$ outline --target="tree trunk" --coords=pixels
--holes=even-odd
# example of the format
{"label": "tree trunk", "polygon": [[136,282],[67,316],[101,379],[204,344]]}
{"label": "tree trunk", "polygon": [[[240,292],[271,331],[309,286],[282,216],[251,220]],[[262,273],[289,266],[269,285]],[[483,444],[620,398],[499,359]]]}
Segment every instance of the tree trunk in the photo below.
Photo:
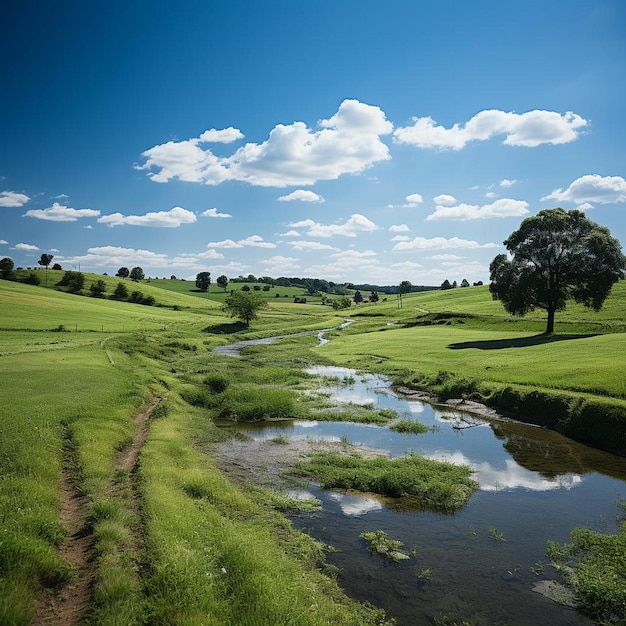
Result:
{"label": "tree trunk", "polygon": [[547,310],[548,315],[547,324],[547,326],[545,334],[552,334],[554,331],[554,325],[555,311],[552,307]]}

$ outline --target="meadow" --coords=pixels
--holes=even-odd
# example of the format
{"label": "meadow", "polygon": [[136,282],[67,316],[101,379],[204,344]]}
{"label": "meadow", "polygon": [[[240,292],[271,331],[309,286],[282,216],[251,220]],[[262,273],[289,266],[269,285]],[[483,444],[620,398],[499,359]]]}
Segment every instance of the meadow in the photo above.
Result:
{"label": "meadow", "polygon": [[[211,447],[227,436],[213,418],[275,419],[307,411],[292,394],[310,384],[302,368],[312,363],[334,363],[389,374],[396,382],[463,397],[513,404],[532,394],[538,414],[551,402],[577,413],[577,438],[590,429],[585,406],[611,416],[614,439],[625,430],[626,283],[619,283],[599,314],[573,306],[558,316],[555,336],[542,336],[544,321],[539,313],[520,320],[506,315],[483,287],[405,295],[401,309],[394,297],[336,312],[317,303],[294,304],[291,298],[267,297],[271,304],[249,328],[226,315],[218,298],[164,288],[159,280],[143,281],[137,288],[155,298],[154,307],[63,293],[49,287],[63,275],[49,270],[47,287],[0,281],[0,355],[3,373],[0,388],[0,624],[27,624],[39,617],[47,600],[83,575],[62,553],[69,532],[60,519],[63,505],[61,477],[69,478],[88,503],[85,529],[92,537],[96,567],[85,623],[100,624],[383,624],[382,612],[347,599],[324,567],[324,547],[292,528],[282,512],[298,505],[273,492],[229,482],[212,459]],[[244,360],[217,356],[210,351],[216,346],[243,339],[301,332],[313,333],[276,343],[270,352],[251,349]],[[138,428],[132,418],[149,406],[155,406],[138,466],[129,473],[118,465],[119,454],[133,444]],[[313,332],[338,326],[348,315],[355,321],[348,329],[329,332],[329,344],[318,346]],[[87,275],[86,292],[91,282],[103,278],[110,294],[120,278]],[[364,421],[388,418],[360,415]],[[186,282],[165,280],[171,287]],[[331,407],[321,407],[335,420]]]}

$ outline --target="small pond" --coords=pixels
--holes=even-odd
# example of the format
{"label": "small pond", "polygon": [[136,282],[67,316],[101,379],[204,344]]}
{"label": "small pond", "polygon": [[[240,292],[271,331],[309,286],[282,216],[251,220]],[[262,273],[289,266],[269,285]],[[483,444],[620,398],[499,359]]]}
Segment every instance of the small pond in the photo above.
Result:
{"label": "small pond", "polygon": [[[346,368],[314,367],[310,373],[339,380],[320,389],[336,402],[351,402],[393,409],[403,418],[413,418],[431,427],[426,435],[399,434],[386,427],[359,424],[297,421],[262,427],[242,427],[243,431],[255,440],[311,438],[348,442],[382,450],[395,457],[410,451],[472,467],[480,488],[462,511],[449,515],[401,509],[372,497],[322,490],[312,484],[307,492],[322,502],[322,510],[292,516],[293,524],[336,549],[327,559],[339,569],[338,581],[350,596],[382,607],[402,625],[470,623],[484,625],[583,625],[592,623],[567,606],[560,605],[534,590],[541,581],[558,578],[545,559],[546,541],[566,542],[573,527],[582,526],[607,532],[616,532],[620,498],[626,497],[626,460],[576,443],[553,432],[520,423],[485,419],[451,408],[436,407],[392,392],[388,378],[374,375],[362,375]],[[358,534],[383,528],[390,538],[403,541],[405,551],[414,551],[410,559],[396,563],[370,552]]]}

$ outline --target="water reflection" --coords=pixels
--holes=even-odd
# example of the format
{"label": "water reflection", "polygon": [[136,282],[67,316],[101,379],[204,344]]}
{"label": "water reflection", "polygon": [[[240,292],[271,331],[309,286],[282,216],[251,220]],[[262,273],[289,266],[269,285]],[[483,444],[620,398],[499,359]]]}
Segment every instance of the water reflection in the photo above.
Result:
{"label": "water reflection", "polygon": [[[413,451],[434,459],[472,466],[480,486],[465,508],[451,516],[422,511],[408,503],[368,495],[328,491],[311,484],[301,497],[314,497],[322,503],[322,511],[293,515],[293,523],[321,541],[339,549],[328,558],[339,570],[339,584],[353,597],[384,607],[400,626],[433,625],[436,616],[449,615],[448,623],[468,621],[478,625],[558,625],[589,626],[591,622],[567,607],[560,606],[532,591],[539,579],[557,577],[549,568],[538,576],[536,565],[545,562],[546,543],[550,540],[565,542],[576,525],[615,533],[619,497],[625,496],[626,459],[583,446],[551,431],[515,422],[496,421],[467,414],[455,407],[433,407],[421,401],[395,395],[384,377],[358,374],[354,369],[315,367],[308,372],[324,377],[322,390],[334,402],[351,401],[396,410],[402,419],[415,419],[433,428],[423,435],[399,434],[385,427],[346,423],[297,421],[261,427],[245,427],[246,435],[265,441],[281,434],[294,441],[305,438],[359,444],[395,457]],[[383,528],[389,536],[400,541],[416,555],[401,564],[391,564],[369,553],[358,534]],[[418,574],[425,569],[433,570],[429,582],[418,582]],[[495,541],[490,533],[495,528],[506,540]]]}

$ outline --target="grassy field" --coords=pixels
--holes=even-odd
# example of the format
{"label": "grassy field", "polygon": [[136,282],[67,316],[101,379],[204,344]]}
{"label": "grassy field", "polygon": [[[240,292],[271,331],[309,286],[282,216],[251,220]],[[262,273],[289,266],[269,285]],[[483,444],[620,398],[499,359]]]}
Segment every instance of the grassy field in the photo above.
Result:
{"label": "grassy field", "polygon": [[[572,412],[578,429],[589,429],[588,406],[612,416],[606,436],[625,431],[620,411],[626,406],[626,282],[618,285],[599,314],[574,306],[557,316],[557,333],[551,337],[541,336],[545,323],[539,312],[526,319],[508,317],[483,287],[406,295],[401,309],[394,298],[337,312],[314,303],[294,304],[291,298],[274,298],[270,290],[269,306],[249,329],[228,316],[213,293],[203,294],[164,289],[159,279],[130,285],[155,298],[156,307],[62,293],[50,288],[63,274],[49,270],[48,288],[0,281],[0,356],[3,368],[0,407],[0,624],[29,624],[38,603],[81,576],[60,551],[69,532],[59,520],[63,504],[60,479],[67,475],[87,500],[86,531],[93,535],[96,570],[87,622],[97,624],[277,624],[367,624],[384,623],[379,612],[348,600],[324,572],[322,547],[292,529],[281,513],[289,505],[270,492],[249,490],[228,482],[212,461],[210,447],[226,435],[212,422],[217,410],[258,418],[259,407],[268,409],[260,417],[301,410],[287,391],[278,393],[275,388],[307,386],[301,368],[312,362],[332,362],[389,374],[397,381],[446,392],[521,401],[526,393],[540,407],[551,401]],[[214,346],[239,340],[338,327],[348,313],[355,322],[347,329],[329,332],[331,343],[317,347],[314,336],[304,336],[277,343],[270,352],[250,350],[246,359],[235,360],[210,353]],[[139,428],[132,419],[157,398],[163,399],[154,410],[138,473],[131,475],[119,466],[119,454],[133,445]],[[120,279],[106,276],[107,294],[111,294]],[[229,383],[219,399],[215,394],[220,377]],[[190,282],[165,280],[169,287],[189,286]],[[86,289],[101,276],[87,275]]]}

